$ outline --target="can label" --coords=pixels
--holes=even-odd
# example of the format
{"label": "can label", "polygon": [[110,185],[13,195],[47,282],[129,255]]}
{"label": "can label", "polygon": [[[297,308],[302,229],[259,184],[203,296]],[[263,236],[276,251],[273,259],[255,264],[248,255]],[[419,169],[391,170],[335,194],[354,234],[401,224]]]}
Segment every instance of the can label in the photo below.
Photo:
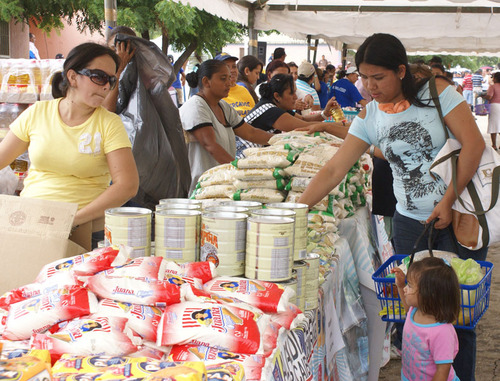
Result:
{"label": "can label", "polygon": [[199,223],[200,215],[192,214],[169,214],[165,215],[160,213],[156,213],[155,236],[157,255],[180,262],[193,262],[198,260],[199,250]]}

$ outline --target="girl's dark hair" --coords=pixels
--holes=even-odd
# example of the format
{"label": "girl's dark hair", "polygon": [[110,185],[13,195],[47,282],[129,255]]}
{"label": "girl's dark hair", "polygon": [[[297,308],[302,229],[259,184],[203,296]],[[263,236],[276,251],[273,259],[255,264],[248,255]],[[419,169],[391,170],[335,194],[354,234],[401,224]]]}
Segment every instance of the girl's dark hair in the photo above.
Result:
{"label": "girl's dark hair", "polygon": [[192,71],[186,75],[186,80],[191,88],[196,88],[203,89],[202,80],[205,76],[210,80],[214,74],[218,72],[223,68],[227,66],[225,62],[213,59],[211,59],[203,62],[196,71]]}
{"label": "girl's dark hair", "polygon": [[423,313],[434,316],[438,322],[454,323],[458,317],[460,309],[460,291],[458,279],[455,271],[440,258],[434,257],[428,257],[419,261],[413,262],[409,268],[407,278],[413,280],[418,290],[418,304]]}
{"label": "girl's dark hair", "polygon": [[273,72],[277,69],[281,67],[284,67],[288,69],[288,73],[290,73],[290,69],[288,65],[282,61],[280,60],[272,60],[266,67],[266,75],[268,75]]}
{"label": "girl's dark hair", "polygon": [[84,43],[77,46],[70,51],[63,65],[63,72],[59,72],[55,73],[52,79],[52,96],[55,98],[66,97],[69,86],[69,83],[67,79],[67,74],[69,70],[73,70],[77,72],[87,67],[90,62],[96,58],[106,55],[110,56],[115,63],[115,72],[118,68],[120,63],[120,58],[115,52],[115,51],[106,46],[95,43],[89,42],[88,43]]}
{"label": "girl's dark hair", "polygon": [[[361,45],[356,53],[355,58],[356,67],[359,69],[361,64],[365,63],[377,66],[380,66],[398,73],[400,64],[406,67],[405,77],[402,80],[402,91],[405,98],[411,104],[421,107],[429,106],[417,98],[418,89],[413,79],[409,66],[406,51],[400,40],[393,35],[381,33],[377,33],[367,38]],[[422,86],[426,81],[424,80],[418,83]]]}
{"label": "girl's dark hair", "polygon": [[281,97],[286,89],[291,89],[293,95],[294,92],[294,81],[292,75],[282,74],[277,74],[273,76],[269,82],[263,83],[260,86],[259,91],[262,97],[274,101],[274,93],[278,93]]}
{"label": "girl's dark hair", "polygon": [[238,70],[238,81],[245,83],[246,87],[250,93],[252,97],[257,104],[258,100],[258,97],[254,89],[253,84],[250,83],[245,73],[245,67],[252,71],[259,66],[263,69],[263,63],[256,57],[252,55],[248,55],[243,57],[239,60],[237,64]]}

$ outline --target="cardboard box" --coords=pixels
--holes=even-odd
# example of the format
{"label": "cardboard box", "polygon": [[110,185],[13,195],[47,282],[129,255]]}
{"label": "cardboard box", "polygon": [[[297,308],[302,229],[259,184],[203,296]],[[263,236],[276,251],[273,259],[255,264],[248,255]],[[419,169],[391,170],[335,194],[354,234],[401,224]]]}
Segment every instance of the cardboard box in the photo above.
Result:
{"label": "cardboard box", "polygon": [[88,251],[68,239],[71,228],[77,209],[77,204],[26,198],[14,196],[0,195],[0,256],[1,260],[0,295],[10,290],[33,282],[44,265],[61,258],[73,256]]}

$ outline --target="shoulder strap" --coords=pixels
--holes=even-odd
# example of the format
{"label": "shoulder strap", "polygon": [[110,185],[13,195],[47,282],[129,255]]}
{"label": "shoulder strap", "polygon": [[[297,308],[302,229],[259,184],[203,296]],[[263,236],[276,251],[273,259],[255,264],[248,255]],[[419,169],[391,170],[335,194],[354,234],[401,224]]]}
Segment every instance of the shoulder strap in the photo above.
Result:
{"label": "shoulder strap", "polygon": [[446,126],[445,123],[440,103],[436,85],[435,82],[435,76],[431,76],[428,82],[428,84],[430,93],[439,115],[445,134],[445,138],[447,139],[449,138],[449,134]]}

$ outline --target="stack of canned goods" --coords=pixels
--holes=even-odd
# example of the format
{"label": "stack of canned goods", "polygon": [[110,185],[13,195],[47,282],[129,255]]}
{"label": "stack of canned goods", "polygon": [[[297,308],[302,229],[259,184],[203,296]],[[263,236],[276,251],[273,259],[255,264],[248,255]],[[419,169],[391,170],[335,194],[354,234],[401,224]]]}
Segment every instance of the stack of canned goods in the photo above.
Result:
{"label": "stack of canned goods", "polygon": [[319,275],[319,254],[312,253],[307,255],[306,259],[304,261],[306,262],[305,281],[305,302],[304,309],[309,310],[314,309],[318,307]]}
{"label": "stack of canned goods", "polygon": [[294,254],[293,259],[296,261],[301,260],[306,258],[307,252],[307,243],[308,205],[299,203],[290,203],[284,202],[282,203],[271,203],[266,205],[266,209],[280,209],[291,210],[296,213],[295,220],[294,249]]}
{"label": "stack of canned goods", "polygon": [[305,309],[305,303],[306,281],[306,277],[307,263],[304,261],[295,261],[293,268],[295,272],[297,277],[296,294],[296,304],[303,312]]}
{"label": "stack of canned goods", "polygon": [[105,246],[116,246],[122,244],[133,248],[132,257],[150,256],[151,252],[151,226],[152,214],[151,210],[145,208],[123,207],[118,208],[113,208],[105,210]]}

